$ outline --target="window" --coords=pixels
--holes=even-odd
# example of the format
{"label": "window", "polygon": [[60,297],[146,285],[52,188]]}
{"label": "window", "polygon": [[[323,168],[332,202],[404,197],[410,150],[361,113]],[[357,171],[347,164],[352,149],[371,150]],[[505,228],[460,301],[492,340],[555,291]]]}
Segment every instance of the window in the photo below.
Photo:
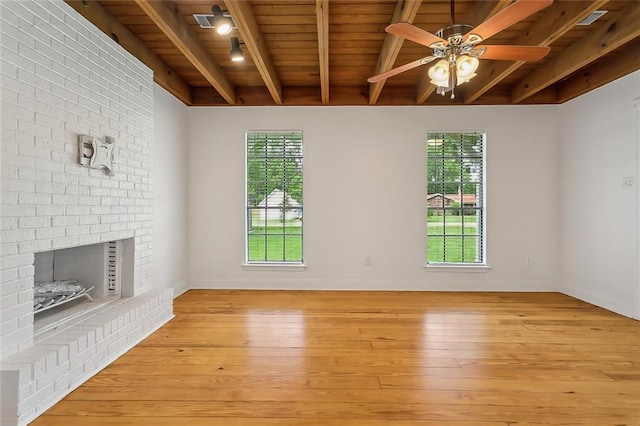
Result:
{"label": "window", "polygon": [[484,150],[485,134],[480,132],[460,133],[438,132],[427,135],[427,264],[485,264],[484,241]]}
{"label": "window", "polygon": [[303,136],[301,131],[274,132],[270,131],[249,131],[246,135],[247,164],[246,169],[246,206],[247,210],[246,245],[246,259],[248,263],[303,263],[303,229],[302,225],[303,211]]}

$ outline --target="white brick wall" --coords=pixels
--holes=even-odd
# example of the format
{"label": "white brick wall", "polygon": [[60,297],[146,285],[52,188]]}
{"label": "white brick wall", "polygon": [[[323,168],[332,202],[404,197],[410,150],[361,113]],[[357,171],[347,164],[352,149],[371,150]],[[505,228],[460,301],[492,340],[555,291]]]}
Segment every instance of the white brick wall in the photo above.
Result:
{"label": "white brick wall", "polygon": [[[61,1],[4,1],[0,1],[2,129],[1,138],[2,151],[1,200],[2,228],[0,232],[2,255],[0,305],[4,308],[0,320],[1,358],[31,346],[33,321],[28,319],[31,301],[31,275],[20,275],[20,269],[32,265],[34,252],[134,237],[136,245],[134,294],[140,294],[151,287],[149,262],[151,258],[153,221],[152,180],[150,173],[152,168],[153,92],[152,72]],[[115,176],[108,176],[102,171],[81,167],[78,163],[78,134],[115,137],[117,142]]]}
{"label": "white brick wall", "polygon": [[[172,315],[171,290],[155,295],[146,291],[152,289],[153,212],[153,83],[151,71],[83,18],[61,0],[0,0],[0,151],[1,159],[0,188],[0,358],[2,362],[2,424],[25,424],[169,319]],[[32,299],[33,295],[34,253],[133,237],[135,242],[133,299],[125,299],[114,309],[34,345]],[[108,176],[102,171],[81,167],[78,163],[78,134],[113,137],[117,140],[115,176]]]}

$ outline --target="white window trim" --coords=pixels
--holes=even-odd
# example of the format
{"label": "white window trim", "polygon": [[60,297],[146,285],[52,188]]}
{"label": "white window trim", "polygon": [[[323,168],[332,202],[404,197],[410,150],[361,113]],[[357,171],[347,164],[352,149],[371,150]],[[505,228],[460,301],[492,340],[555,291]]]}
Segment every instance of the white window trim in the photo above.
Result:
{"label": "white window trim", "polygon": [[307,265],[303,263],[297,263],[267,262],[254,262],[250,263],[246,263],[242,264],[242,270],[263,271],[273,271],[292,272],[303,271],[307,269]]}
{"label": "white window trim", "polygon": [[484,273],[488,272],[492,269],[489,265],[485,264],[473,264],[451,263],[428,263],[424,265],[424,268],[430,272],[459,272],[480,273]]}
{"label": "white window trim", "polygon": [[[260,270],[265,271],[269,270],[273,271],[278,270],[284,271],[305,270],[306,266],[304,257],[305,249],[305,221],[302,222],[302,248],[303,260],[299,262],[247,261],[249,251],[247,233],[247,224],[248,220],[247,213],[247,203],[248,205],[247,194],[248,185],[247,178],[248,159],[247,144],[247,135],[250,133],[278,133],[299,132],[304,134],[303,129],[291,129],[287,130],[281,129],[245,129],[244,136],[245,140],[244,149],[244,204],[243,208],[244,212],[244,260],[240,267],[245,270]],[[305,187],[303,178],[303,193]],[[304,135],[303,137],[303,145],[304,143]],[[304,144],[303,146],[303,154],[304,152]]]}
{"label": "white window trim", "polygon": [[[482,242],[482,257],[483,261],[480,263],[454,263],[438,262],[430,263],[425,260],[424,269],[436,272],[488,272],[491,268],[488,263],[487,256],[487,241],[488,237],[487,230],[487,210],[486,206],[487,194],[486,186],[487,172],[487,129],[451,130],[435,129],[427,131],[427,135],[430,133],[483,133],[483,147],[482,158],[483,164],[482,187],[483,194],[482,201],[483,218],[482,225],[482,231],[483,235]],[[424,259],[427,259],[426,246],[425,246]],[[428,206],[425,200],[425,211],[428,211]]]}

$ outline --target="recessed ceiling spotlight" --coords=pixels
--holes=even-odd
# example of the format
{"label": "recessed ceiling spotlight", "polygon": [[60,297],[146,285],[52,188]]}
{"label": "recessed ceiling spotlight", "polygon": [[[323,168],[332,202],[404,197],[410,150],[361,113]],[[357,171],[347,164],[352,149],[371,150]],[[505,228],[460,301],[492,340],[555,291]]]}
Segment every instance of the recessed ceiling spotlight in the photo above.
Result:
{"label": "recessed ceiling spotlight", "polygon": [[236,37],[232,37],[231,40],[231,44],[232,48],[230,52],[232,62],[239,62],[244,61],[244,54],[241,48],[240,47],[240,43],[238,38]]}
{"label": "recessed ceiling spotlight", "polygon": [[215,5],[212,9],[213,18],[212,23],[216,30],[219,35],[225,35],[230,33],[233,27],[233,23],[231,19],[223,14],[223,12],[219,6]]}

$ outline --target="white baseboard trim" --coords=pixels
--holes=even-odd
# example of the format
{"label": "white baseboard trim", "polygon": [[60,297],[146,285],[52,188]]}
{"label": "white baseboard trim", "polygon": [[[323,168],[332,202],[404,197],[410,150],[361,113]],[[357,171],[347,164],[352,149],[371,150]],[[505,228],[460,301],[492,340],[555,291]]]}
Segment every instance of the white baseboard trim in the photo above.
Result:
{"label": "white baseboard trim", "polygon": [[187,281],[184,280],[179,282],[172,286],[171,287],[173,290],[173,299],[174,299],[181,295],[190,289],[188,285]]}
{"label": "white baseboard trim", "polygon": [[608,296],[607,295],[595,292],[589,289],[569,287],[563,287],[560,291],[565,294],[578,299],[613,312],[624,316],[637,319],[634,315],[634,307],[631,300],[629,303],[623,303]]}
{"label": "white baseboard trim", "polygon": [[190,284],[190,289],[233,289],[256,290],[334,290],[391,291],[497,291],[520,292],[554,292],[559,291],[556,283],[541,281],[520,281],[516,283],[512,280],[499,281],[495,280],[434,280],[430,282],[418,281],[351,279],[278,279],[274,280],[256,279],[239,279],[191,279]]}

